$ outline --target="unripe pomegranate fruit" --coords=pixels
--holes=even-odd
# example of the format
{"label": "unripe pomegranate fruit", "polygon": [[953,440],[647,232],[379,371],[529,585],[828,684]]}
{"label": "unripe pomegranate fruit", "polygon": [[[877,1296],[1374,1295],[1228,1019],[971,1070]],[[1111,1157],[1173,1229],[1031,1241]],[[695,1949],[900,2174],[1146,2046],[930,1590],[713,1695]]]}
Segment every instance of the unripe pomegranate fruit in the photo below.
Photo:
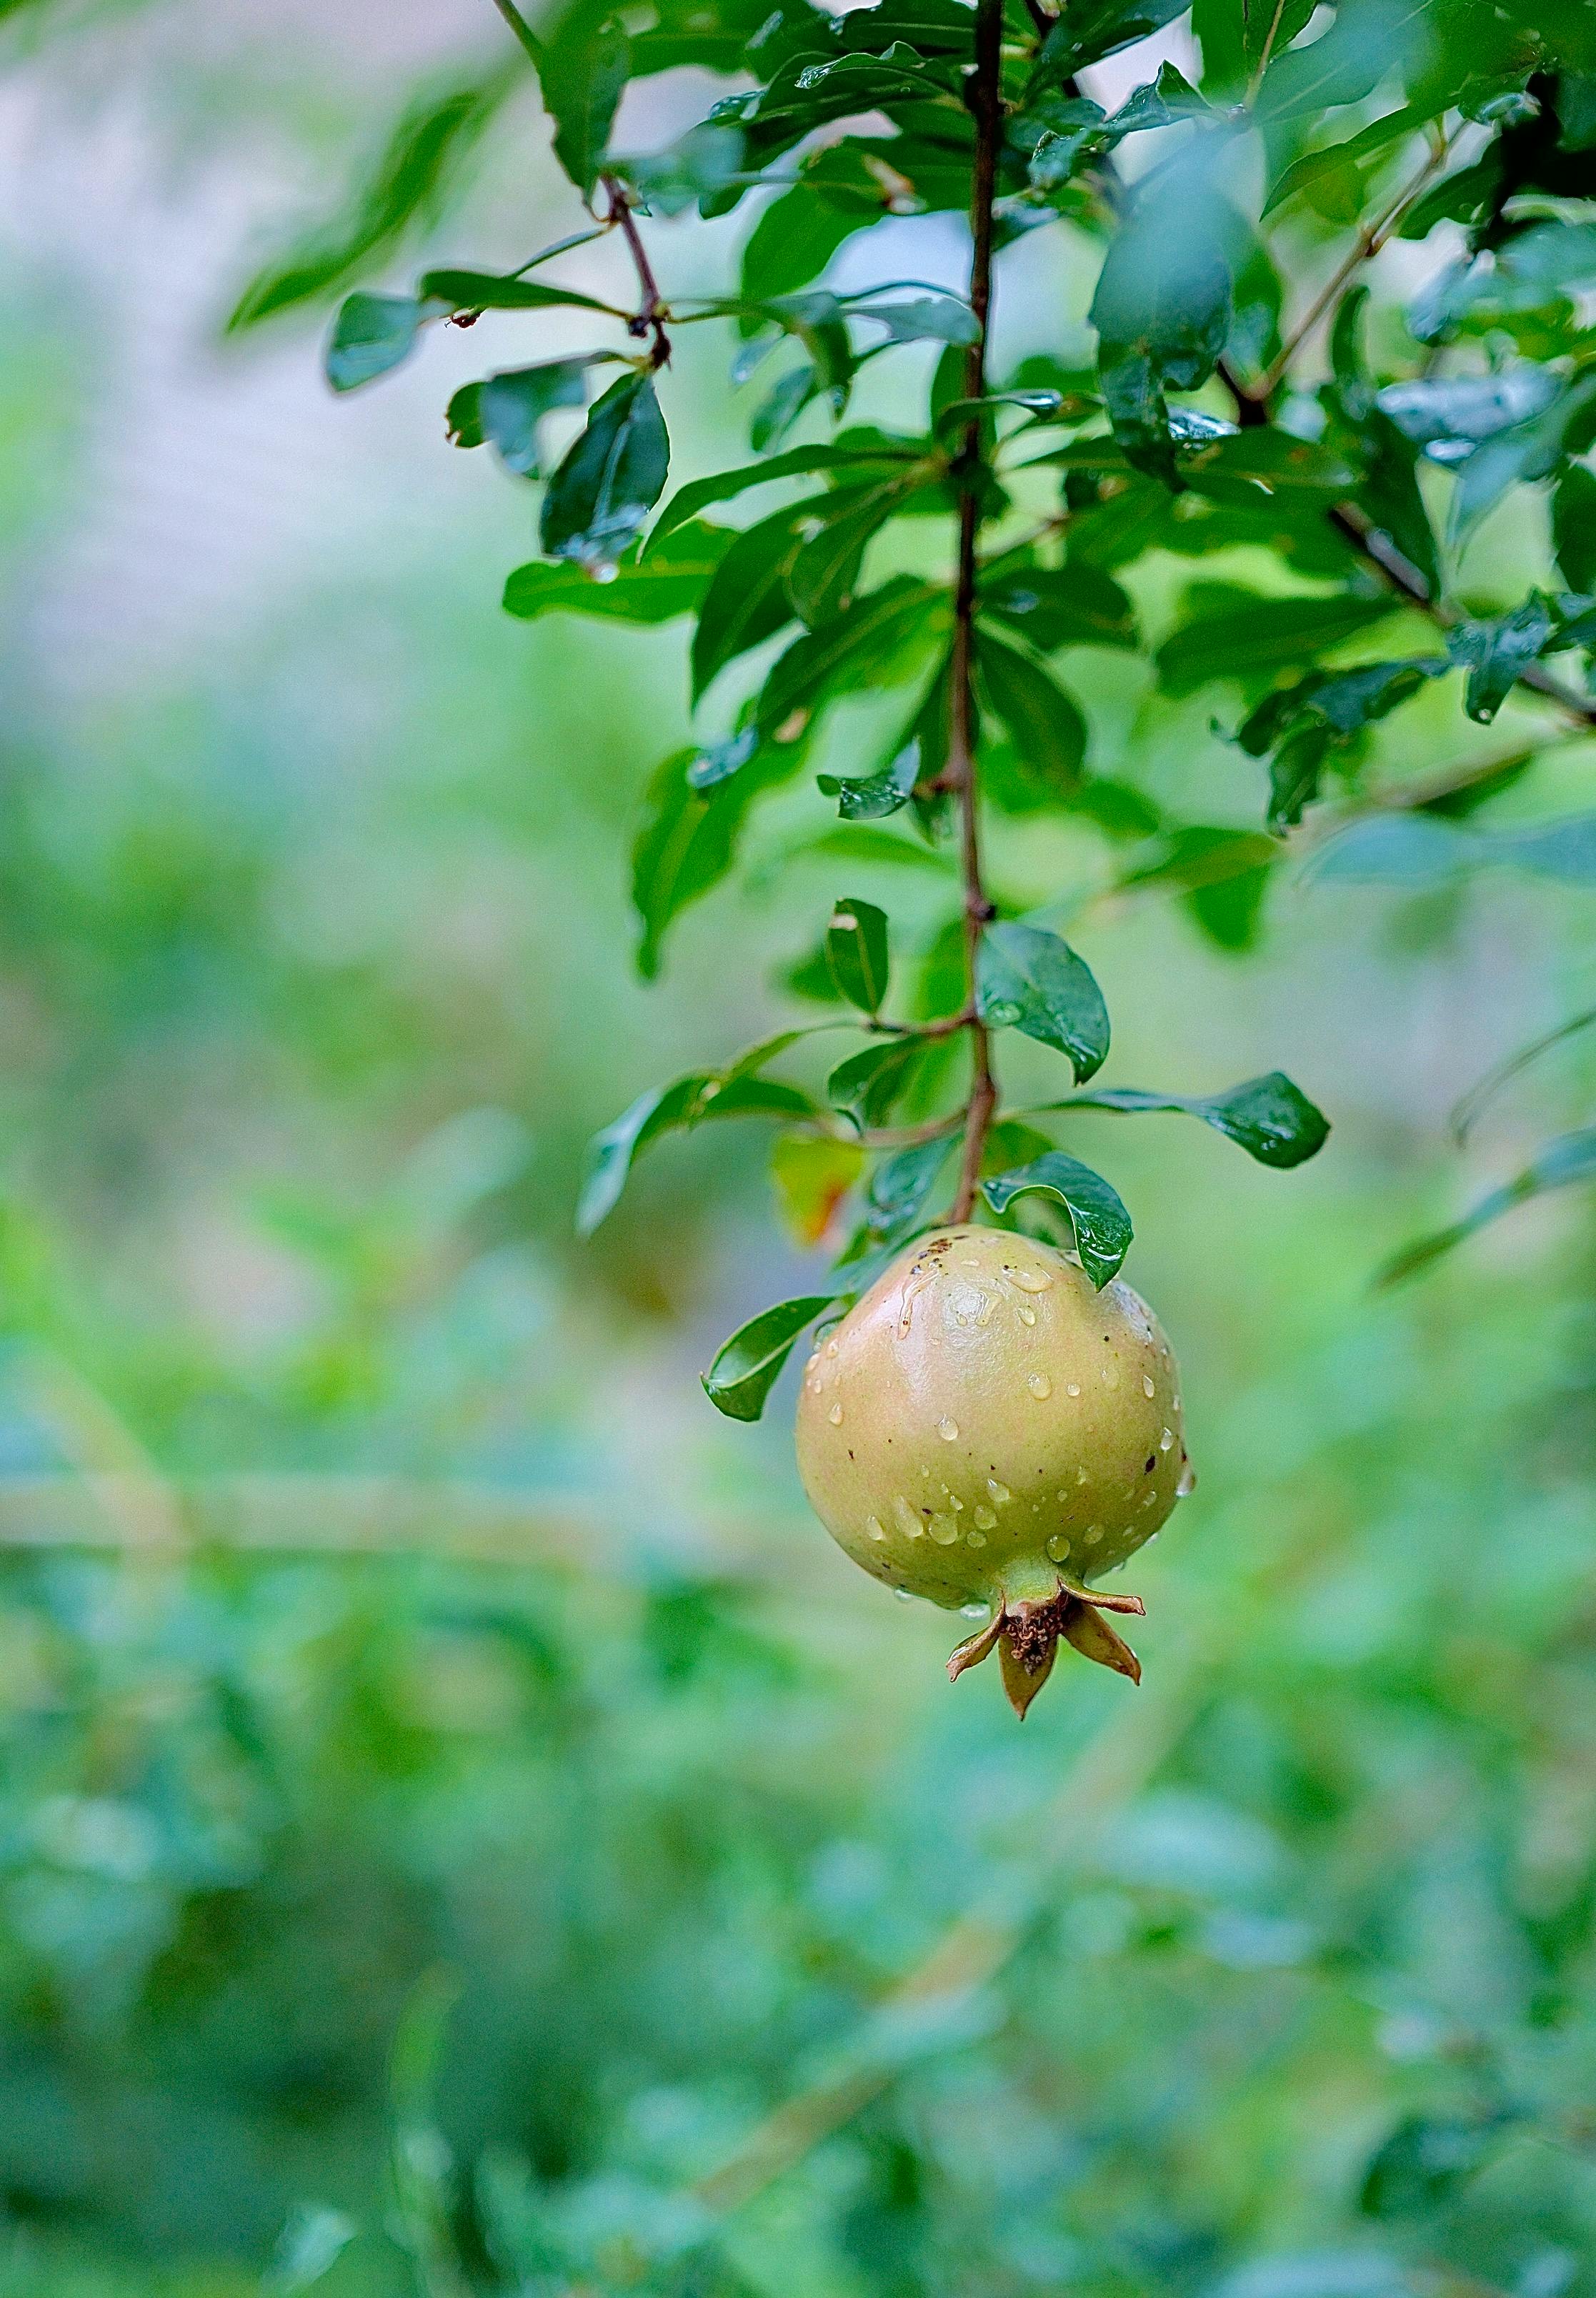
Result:
{"label": "unripe pomegranate fruit", "polygon": [[864,1296],[808,1359],[796,1425],[798,1467],[808,1498],[832,1536],[860,1566],[888,1584],[951,1608],[988,1605],[991,1617],[950,1657],[951,1677],[1000,1647],[1005,1688],[1021,1716],[1051,1670],[1061,1634],[1085,1655],[1139,1681],[1139,1664],[1102,1612],[1142,1613],[1140,1599],[1092,1589],[1092,1579],[1122,1563],[1157,1531],[1193,1480],[1183,1440],[1177,1367],[1158,1322],[1135,1292],[1117,1279],[1098,1293],[1073,1257],[1029,1237],[989,1228],[957,1226],[919,1239]]}

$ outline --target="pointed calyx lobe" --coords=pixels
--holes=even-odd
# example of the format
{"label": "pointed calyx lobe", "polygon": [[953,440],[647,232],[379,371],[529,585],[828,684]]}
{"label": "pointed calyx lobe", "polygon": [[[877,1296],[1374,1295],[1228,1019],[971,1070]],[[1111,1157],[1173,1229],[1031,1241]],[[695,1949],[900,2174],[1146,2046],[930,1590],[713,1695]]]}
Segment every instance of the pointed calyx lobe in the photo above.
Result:
{"label": "pointed calyx lobe", "polygon": [[1141,1669],[1137,1655],[1102,1616],[1105,1610],[1141,1616],[1145,1611],[1142,1600],[1135,1596],[1073,1588],[1061,1582],[1056,1594],[1046,1601],[1003,1602],[986,1624],[955,1649],[947,1663],[950,1682],[999,1648],[1005,1691],[1021,1719],[1052,1671],[1061,1635],[1082,1655],[1140,1682]]}

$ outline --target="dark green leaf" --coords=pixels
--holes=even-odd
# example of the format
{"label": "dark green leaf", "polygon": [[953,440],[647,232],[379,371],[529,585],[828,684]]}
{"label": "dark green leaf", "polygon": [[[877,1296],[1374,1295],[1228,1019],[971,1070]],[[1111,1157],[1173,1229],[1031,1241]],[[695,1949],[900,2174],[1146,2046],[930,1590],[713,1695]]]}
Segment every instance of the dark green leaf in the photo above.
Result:
{"label": "dark green leaf", "polygon": [[1125,1206],[1110,1184],[1092,1170],[1063,1153],[1052,1149],[1023,1165],[982,1182],[982,1191],[994,1211],[1002,1215],[1017,1196],[1034,1190],[1059,1199],[1070,1216],[1080,1263],[1096,1288],[1101,1290],[1119,1271],[1132,1240],[1132,1226]]}
{"label": "dark green leaf", "polygon": [[886,913],[871,903],[848,898],[838,902],[826,931],[826,951],[832,975],[844,998],[868,1013],[877,1013],[887,993],[889,977],[889,928]]}
{"label": "dark green leaf", "polygon": [[1195,587],[1187,617],[1155,655],[1161,685],[1170,695],[1186,695],[1219,678],[1247,679],[1311,663],[1320,652],[1344,643],[1393,614],[1395,602],[1388,597],[1264,598],[1219,585]]}
{"label": "dark green leaf", "polygon": [[1304,809],[1318,798],[1323,771],[1334,741],[1332,731],[1319,722],[1298,725],[1280,744],[1270,761],[1267,819],[1270,829],[1280,832],[1300,822]]}
{"label": "dark green leaf", "polygon": [[1013,1027],[1068,1055],[1078,1083],[1084,1083],[1101,1065],[1110,1046],[1110,1023],[1103,996],[1089,966],[1057,935],[1017,922],[1002,922],[988,927],[982,936],[976,967],[976,996],[980,1016],[991,1028]]}
{"label": "dark green leaf", "polygon": [[738,1420],[751,1422],[759,1419],[766,1399],[800,1334],[832,1302],[834,1294],[802,1297],[777,1304],[755,1317],[732,1335],[717,1352],[708,1371],[700,1377],[707,1394],[720,1412]]}
{"label": "dark green leaf", "polygon": [[594,1137],[589,1146],[575,1219],[578,1235],[591,1235],[619,1201],[636,1159],[649,1144],[667,1131],[687,1124],[711,1073],[699,1071],[641,1094],[617,1119]]}
{"label": "dark green leaf", "polygon": [[447,426],[456,443],[466,447],[491,443],[507,467],[517,475],[539,476],[539,427],[545,416],[558,408],[580,407],[585,399],[585,376],[593,360],[590,355],[493,375],[456,394],[450,406]]}
{"label": "dark green leaf", "polygon": [[668,468],[669,442],[650,376],[629,373],[615,384],[593,406],[584,432],[572,445],[550,483],[543,503],[541,538],[544,553],[600,568],[616,564],[664,489]]}
{"label": "dark green leaf", "polygon": [[832,1106],[850,1117],[860,1129],[882,1123],[906,1087],[922,1050],[922,1040],[910,1033],[871,1044],[836,1065],[827,1080],[826,1094]]}
{"label": "dark green leaf", "polygon": [[555,610],[644,624],[657,624],[696,609],[733,537],[727,531],[697,521],[675,530],[665,542],[650,546],[645,556],[627,555],[609,580],[598,577],[569,560],[555,564],[533,561],[513,571],[507,580],[503,603],[507,612],[527,620]]}
{"label": "dark green leaf", "polygon": [[691,646],[691,690],[695,704],[725,665],[777,633],[795,618],[787,577],[804,542],[800,530],[810,508],[806,505],[788,507],[732,537],[703,600]]}
{"label": "dark green leaf", "polygon": [[860,494],[856,489],[837,490],[839,500],[827,510],[821,531],[808,539],[793,559],[787,578],[790,595],[801,618],[812,630],[834,617],[852,599],[867,545],[877,532],[902,506],[905,490],[902,481]]}
{"label": "dark green leaf", "polygon": [[400,120],[369,182],[352,199],[346,215],[299,244],[264,269],[247,287],[227,322],[227,332],[239,332],[269,317],[332,292],[392,248],[414,219],[429,216],[497,109],[522,75],[518,62],[489,76],[422,99]]}
{"label": "dark green leaf", "polygon": [[1188,179],[1185,170],[1164,169],[1136,203],[1108,251],[1088,317],[1099,337],[1099,376],[1116,437],[1131,461],[1176,488],[1179,483],[1165,395],[1167,389],[1194,390],[1207,378],[1225,344],[1232,315],[1232,277],[1223,248],[1230,213],[1202,178]]}
{"label": "dark green leaf", "polygon": [[1450,660],[1468,671],[1464,708],[1470,718],[1485,724],[1493,720],[1521,674],[1541,657],[1561,627],[1550,601],[1534,590],[1517,609],[1492,619],[1463,623],[1448,633],[1447,645]]}
{"label": "dark green leaf", "polygon": [[908,802],[922,771],[919,742],[912,740],[874,776],[856,781],[822,774],[816,780],[822,794],[837,798],[839,817],[845,822],[874,822],[899,811]]}
{"label": "dark green leaf", "polygon": [[1584,464],[1571,464],[1564,469],[1554,495],[1553,528],[1558,564],[1572,590],[1587,594],[1596,593],[1596,475]]}
{"label": "dark green leaf", "polygon": [[[1263,208],[1265,219],[1292,199],[1301,196],[1325,219],[1351,225],[1360,220],[1370,173],[1390,155],[1393,145],[1419,124],[1411,108],[1405,105],[1372,122],[1348,139],[1306,153],[1294,160],[1275,182]],[[1213,4],[1222,6],[1225,0],[1213,0]]]}
{"label": "dark green leaf", "polygon": [[1451,524],[1455,535],[1462,537],[1498,501],[1509,486],[1551,476],[1566,453],[1578,451],[1590,442],[1591,426],[1596,420],[1596,373],[1588,371],[1575,379],[1542,413],[1513,426],[1483,442],[1460,468],[1451,509]]}
{"label": "dark green leaf", "polygon": [[1160,67],[1155,82],[1136,87],[1104,124],[1104,134],[1116,142],[1133,133],[1171,126],[1193,119],[1212,120],[1212,108],[1171,62],[1166,61]]}
{"label": "dark green leaf", "polygon": [[[837,442],[799,447],[766,460],[687,484],[672,497],[655,525],[649,548],[652,550],[672,530],[712,504],[732,499],[750,489],[780,479],[881,461],[881,451],[876,446],[851,448]],[[905,446],[903,460],[913,460],[914,450]]]}
{"label": "dark green leaf", "polygon": [[1162,1095],[1129,1088],[1100,1088],[1051,1106],[1063,1111],[1087,1108],[1129,1113],[1184,1113],[1195,1115],[1244,1148],[1260,1163],[1286,1170],[1310,1159],[1323,1145],[1331,1128],[1322,1113],[1283,1072],[1272,1071],[1214,1095],[1190,1097]]}
{"label": "dark green leaf", "polygon": [[1089,644],[1134,648],[1138,643],[1134,612],[1127,594],[1109,574],[1092,566],[1072,564],[1061,569],[1021,568],[996,573],[981,584],[980,612],[1000,618],[1044,655],[1067,645]]}
{"label": "dark green leaf", "polygon": [[894,683],[906,665],[946,641],[947,592],[907,575],[898,575],[861,598],[823,627],[796,639],[774,665],[761,693],[758,707],[759,723],[773,730],[782,725],[795,711],[812,709],[829,694],[834,682],[846,676],[855,685]]}
{"label": "dark green leaf", "polygon": [[358,293],[346,297],[336,316],[325,353],[324,370],[331,389],[341,393],[355,389],[394,368],[409,356],[415,345],[425,313],[419,302],[409,297]]}
{"label": "dark green leaf", "polygon": [[1054,86],[1071,78],[1084,67],[1149,36],[1182,12],[1181,0],[1074,0],[1048,33],[1036,68],[1036,83]]}
{"label": "dark green leaf", "polygon": [[873,1169],[867,1194],[864,1228],[873,1247],[902,1243],[914,1234],[954,1146],[955,1137],[951,1131],[928,1142],[916,1144],[882,1157]]}
{"label": "dark green leaf", "polygon": [[732,182],[741,171],[745,141],[741,128],[733,124],[709,121],[694,128],[673,145],[657,153],[614,159],[608,169],[633,186],[649,210],[672,217]]}
{"label": "dark green leaf", "polygon": [[979,633],[975,658],[988,705],[1005,724],[1022,765],[1043,789],[1064,796],[1079,787],[1086,747],[1086,725],[1073,699],[1042,665],[1015,647],[984,631]]}
{"label": "dark green leaf", "polygon": [[595,25],[592,9],[577,5],[567,10],[543,50],[538,69],[544,104],[555,122],[554,151],[564,171],[584,196],[591,194],[604,157],[614,117],[631,68],[626,33],[613,18]]}
{"label": "dark green leaf", "polygon": [[1466,2179],[1480,2170],[1500,2146],[1511,2127],[1509,2117],[1493,2114],[1481,2117],[1410,2116],[1397,2125],[1370,2159],[1360,2195],[1360,2209],[1369,2216],[1386,2219],[1431,2211],[1445,2203]]}
{"label": "dark green leaf", "polygon": [[418,298],[449,311],[501,310],[575,308],[624,317],[616,308],[573,289],[548,285],[517,275],[502,276],[459,269],[442,269],[424,273],[417,289]]}
{"label": "dark green leaf", "polygon": [[651,781],[645,802],[644,822],[633,851],[633,900],[643,930],[638,955],[639,970],[647,980],[657,974],[661,940],[668,925],[682,910],[724,878],[733,858],[737,839],[750,801],[796,759],[796,753],[760,750],[759,760],[707,789],[695,789],[688,776],[701,753],[689,747],[665,759]]}

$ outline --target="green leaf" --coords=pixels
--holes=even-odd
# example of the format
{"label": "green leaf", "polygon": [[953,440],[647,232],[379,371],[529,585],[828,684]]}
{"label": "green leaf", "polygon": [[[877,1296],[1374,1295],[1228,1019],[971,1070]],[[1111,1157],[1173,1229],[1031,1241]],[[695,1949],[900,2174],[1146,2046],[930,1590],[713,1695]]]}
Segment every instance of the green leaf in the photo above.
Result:
{"label": "green leaf", "polygon": [[630,71],[629,44],[624,29],[613,17],[595,25],[592,9],[578,5],[568,10],[544,46],[538,69],[543,101],[555,123],[553,147],[563,170],[585,197],[591,194],[604,158],[615,114]]}
{"label": "green leaf", "polygon": [[585,376],[593,357],[587,356],[542,363],[526,368],[499,373],[467,387],[451,401],[447,420],[451,436],[461,446],[492,445],[507,468],[518,475],[540,476],[539,427],[544,417],[558,408],[583,406],[585,396]]}
{"label": "green leaf", "polygon": [[441,269],[424,273],[418,285],[418,298],[451,312],[571,308],[597,311],[614,317],[626,317],[613,306],[576,291],[528,279],[519,275],[502,276],[459,269]]}
{"label": "green leaf", "polygon": [[696,704],[722,668],[736,657],[776,634],[795,619],[786,578],[804,541],[799,530],[809,512],[809,505],[790,506],[732,536],[702,602],[690,650],[692,698]]}
{"label": "green leaf", "polygon": [[1299,195],[1325,219],[1349,225],[1360,221],[1370,173],[1391,155],[1392,147],[1419,124],[1413,109],[1406,105],[1373,121],[1350,138],[1303,154],[1286,168],[1270,190],[1262,211],[1265,219]]}
{"label": "green leaf", "polygon": [[[753,1073],[745,1060],[724,1073],[695,1072],[645,1093],[590,1143],[576,1216],[577,1234],[589,1236],[616,1206],[641,1151],[667,1131],[689,1128],[707,1120],[751,1116],[792,1118],[814,1115],[814,1104],[801,1088]],[[755,1052],[773,1059],[773,1051],[756,1047]]]}
{"label": "green leaf", "polygon": [[828,963],[842,997],[870,1014],[876,1015],[886,995],[889,979],[889,926],[884,912],[867,902],[849,898],[838,901],[828,926],[825,943]]}
{"label": "green leaf", "polygon": [[1110,1046],[1110,1021],[1102,994],[1089,966],[1057,935],[1019,922],[988,925],[981,938],[976,965],[976,1000],[982,1020],[992,1029],[1011,1027],[1063,1053],[1070,1060],[1078,1083],[1083,1083],[1101,1067]]}
{"label": "green leaf", "polygon": [[912,738],[880,772],[866,779],[852,780],[823,774],[816,778],[821,794],[837,798],[839,817],[842,822],[873,822],[890,816],[908,803],[922,769],[920,742]]}
{"label": "green leaf", "polygon": [[872,1250],[901,1244],[914,1233],[957,1139],[957,1132],[950,1131],[932,1140],[914,1145],[883,1156],[874,1167],[868,1189],[864,1228]]}
{"label": "green leaf", "polygon": [[1214,120],[1212,108],[1170,61],[1161,63],[1155,82],[1136,87],[1104,125],[1103,135],[1117,142],[1129,134],[1172,126],[1189,120]]}
{"label": "green leaf", "polygon": [[872,537],[902,506],[906,487],[902,481],[860,494],[858,490],[838,490],[843,498],[829,514],[820,532],[806,540],[793,560],[788,576],[789,593],[803,621],[812,629],[831,619],[849,603],[858,579],[865,550]]}
{"label": "green leaf", "polygon": [[1080,779],[1087,740],[1085,723],[1075,703],[1047,670],[1024,652],[986,632],[979,632],[976,650],[977,666],[988,704],[1007,728],[1023,767],[1046,789],[1062,795],[1076,789]]}
{"label": "green leaf", "polygon": [[1468,670],[1464,710],[1476,723],[1490,723],[1523,672],[1536,661],[1560,632],[1560,621],[1550,601],[1538,591],[1533,591],[1518,608],[1495,618],[1462,623],[1447,634],[1447,649],[1451,662]]}
{"label": "green leaf", "polygon": [[1553,498],[1553,527],[1557,560],[1565,578],[1574,591],[1586,594],[1596,593],[1596,475],[1584,464],[1571,464],[1563,470]]}
{"label": "green leaf", "polygon": [[271,317],[330,293],[389,251],[415,219],[429,218],[500,103],[520,79],[522,68],[517,62],[489,75],[422,98],[400,120],[370,179],[354,194],[344,215],[298,243],[261,271],[244,291],[227,322],[227,333],[238,333]]}
{"label": "green leaf", "polygon": [[1084,1108],[1129,1113],[1184,1113],[1195,1116],[1241,1146],[1258,1161],[1278,1170],[1289,1170],[1312,1157],[1322,1146],[1330,1130],[1328,1120],[1284,1073],[1274,1070],[1213,1095],[1190,1097],[1162,1095],[1129,1088],[1101,1088],[1049,1106],[1063,1112]]}
{"label": "green leaf", "polygon": [[1519,1205],[1552,1190],[1596,1178],[1596,1126],[1563,1135],[1547,1144],[1513,1179],[1488,1192],[1459,1221],[1404,1248],[1384,1265],[1375,1279],[1378,1285],[1391,1285],[1419,1272],[1489,1224]]}
{"label": "green leaf", "polygon": [[789,768],[780,749],[704,789],[694,786],[689,776],[701,752],[690,746],[666,758],[655,773],[646,796],[643,823],[633,850],[633,901],[643,929],[637,960],[640,971],[649,980],[657,976],[662,937],[674,918],[723,879],[731,866],[747,807],[768,783]]}
{"label": "green leaf", "polygon": [[1024,638],[1038,651],[1046,655],[1067,645],[1095,645],[1135,648],[1138,642],[1134,611],[1126,592],[1108,574],[1089,565],[1071,565],[1060,569],[1019,567],[993,574],[981,584],[979,603],[980,615],[994,616]]}
{"label": "green leaf", "polygon": [[1551,475],[1566,453],[1580,451],[1591,442],[1592,425],[1596,425],[1596,374],[1588,370],[1570,382],[1560,396],[1540,414],[1518,423],[1484,441],[1460,467],[1450,516],[1453,534],[1460,540],[1513,484],[1533,482]]}
{"label": "green leaf", "polygon": [[753,1318],[724,1343],[701,1379],[711,1402],[726,1416],[747,1423],[758,1420],[771,1389],[785,1364],[799,1335],[834,1301],[835,1294],[801,1297],[780,1303]]}
{"label": "green leaf", "polygon": [[1502,2112],[1477,2116],[1410,2116],[1401,2121],[1379,2146],[1369,2162],[1360,2195],[1360,2208],[1369,2216],[1385,2219],[1434,2211],[1443,2206],[1468,2178],[1479,2170],[1513,2134],[1514,2118]]}
{"label": "green leaf", "polygon": [[417,343],[425,311],[414,298],[359,293],[347,296],[337,313],[325,354],[324,371],[333,391],[342,393],[356,389],[397,366],[409,356]]}
{"label": "green leaf", "polygon": [[827,1079],[826,1092],[830,1104],[850,1118],[860,1129],[882,1123],[907,1085],[923,1048],[922,1038],[906,1032],[868,1046],[838,1063]]}
{"label": "green leaf", "polygon": [[1162,479],[1173,490],[1180,485],[1164,392],[1195,389],[1208,377],[1225,344],[1232,316],[1232,278],[1222,244],[1228,212],[1202,179],[1187,180],[1187,170],[1164,169],[1137,203],[1112,244],[1102,269],[1088,318],[1099,336],[1098,372],[1115,434],[1130,462]]}
{"label": "green leaf", "polygon": [[[711,505],[732,499],[753,488],[784,478],[883,461],[880,447],[849,448],[835,442],[799,447],[760,462],[689,483],[674,493],[657,521],[649,548],[655,548],[672,530]],[[902,460],[913,460],[914,450],[905,447]]]}
{"label": "green leaf", "polygon": [[1074,76],[1080,69],[1148,37],[1182,12],[1182,0],[1073,0],[1047,35],[1037,62],[1034,85],[1054,85]]}
{"label": "green leaf", "polygon": [[541,538],[546,556],[575,559],[590,566],[605,567],[616,565],[665,488],[670,445],[650,376],[628,373],[609,388],[592,408],[585,430],[571,447],[550,483],[543,503]]}
{"label": "green leaf", "polygon": [[1319,653],[1342,644],[1389,616],[1397,604],[1389,597],[1269,598],[1248,594],[1226,585],[1197,585],[1189,595],[1187,618],[1155,651],[1160,684],[1169,695],[1185,696],[1220,678],[1249,679],[1311,663]]}
{"label": "green leaf", "polygon": [[847,609],[817,630],[797,638],[773,667],[759,698],[757,720],[764,728],[780,728],[795,711],[814,709],[845,678],[854,686],[896,683],[906,666],[946,641],[947,596],[944,591],[906,574],[896,576],[870,593],[856,599]]}
{"label": "green leaf", "polygon": [[1459,1147],[1465,1146],[1475,1126],[1486,1106],[1506,1086],[1536,1062],[1547,1052],[1596,1026],[1596,1007],[1588,1007],[1529,1042],[1493,1069],[1460,1098],[1451,1113],[1450,1126]]}
{"label": "green leaf", "polygon": [[637,1157],[655,1138],[690,1121],[710,1073],[698,1071],[643,1093],[611,1124],[594,1136],[589,1145],[575,1219],[577,1234],[590,1236],[618,1203]]}
{"label": "green leaf", "polygon": [[633,185],[649,211],[674,217],[700,199],[712,195],[736,178],[742,168],[745,140],[741,129],[733,124],[708,121],[692,128],[673,145],[657,153],[613,159],[608,169]]}
{"label": "green leaf", "polygon": [[1069,1214],[1081,1265],[1098,1291],[1118,1274],[1132,1240],[1132,1226],[1125,1206],[1110,1184],[1092,1170],[1060,1151],[1051,1150],[1023,1165],[982,1182],[982,1191],[995,1213],[1002,1215],[1018,1195],[1036,1191],[1059,1199]]}
{"label": "green leaf", "polygon": [[699,522],[676,529],[665,543],[651,547],[644,556],[627,556],[608,580],[567,559],[558,564],[533,561],[513,571],[507,580],[503,600],[506,611],[525,620],[557,610],[641,624],[656,624],[696,609],[733,538],[729,531]]}

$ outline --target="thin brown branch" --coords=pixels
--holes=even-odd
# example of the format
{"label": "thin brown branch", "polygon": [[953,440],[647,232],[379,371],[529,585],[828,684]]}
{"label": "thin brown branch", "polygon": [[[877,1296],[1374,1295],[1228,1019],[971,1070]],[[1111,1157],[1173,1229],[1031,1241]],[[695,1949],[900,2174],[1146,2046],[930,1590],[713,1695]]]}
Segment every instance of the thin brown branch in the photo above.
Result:
{"label": "thin brown branch", "polygon": [[[979,570],[978,541],[981,516],[982,435],[979,416],[966,426],[958,466],[962,481],[950,676],[948,759],[944,772],[958,799],[965,958],[969,987],[972,1073],[959,1181],[950,1217],[966,1221],[972,1211],[987,1137],[997,1100],[988,1033],[976,1009],[975,985],[980,937],[994,911],[984,888],[980,863],[976,720],[973,692],[975,607]],[[985,396],[993,245],[993,215],[998,147],[1002,131],[1001,68],[1003,0],[980,0],[975,29],[975,70],[969,95],[977,127],[971,210],[973,250],[969,298],[980,330],[967,355],[963,393],[975,402]]]}
{"label": "thin brown branch", "polygon": [[1294,327],[1273,360],[1248,389],[1245,395],[1261,401],[1267,401],[1288,370],[1298,351],[1327,314],[1355,272],[1379,252],[1448,155],[1450,147],[1443,137],[1400,194],[1383,213],[1362,227],[1352,247],[1301,320]]}
{"label": "thin brown branch", "polygon": [[636,224],[629,192],[617,178],[607,173],[600,179],[610,203],[607,222],[620,228],[637,273],[641,298],[638,310],[628,321],[628,332],[639,338],[652,332],[651,363],[657,369],[670,359],[671,347],[665,324],[665,306],[650,261]]}

